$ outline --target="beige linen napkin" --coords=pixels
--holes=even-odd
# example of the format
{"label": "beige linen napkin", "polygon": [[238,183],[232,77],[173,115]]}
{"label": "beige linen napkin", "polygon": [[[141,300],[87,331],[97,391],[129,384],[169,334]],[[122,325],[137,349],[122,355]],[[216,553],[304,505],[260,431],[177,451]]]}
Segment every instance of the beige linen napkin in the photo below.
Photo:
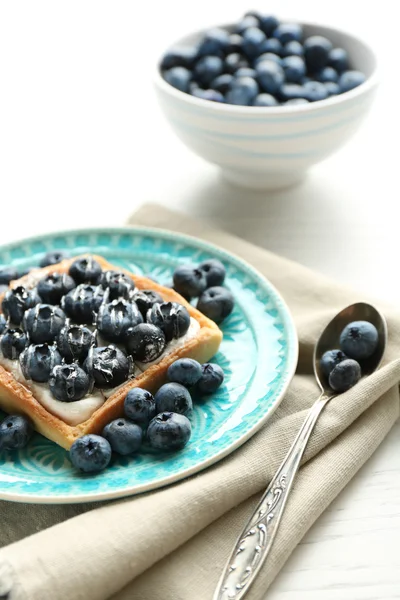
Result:
{"label": "beige linen napkin", "polygon": [[[285,398],[267,425],[237,451],[213,467],[184,481],[155,492],[111,503],[69,506],[36,506],[0,502],[0,593],[11,600],[210,600],[234,540],[285,454],[318,392],[312,373],[311,359],[313,344],[322,328],[336,312],[348,304],[365,299],[296,264],[273,255],[244,241],[156,205],[145,205],[132,218],[132,224],[162,227],[199,236],[240,255],[268,277],[285,298],[295,319],[300,341],[300,358],[297,373]],[[329,405],[322,415],[310,442],[269,561],[248,596],[250,600],[262,599],[270,583],[307,530],[375,450],[395,422],[399,414],[400,344],[400,315],[390,308],[381,305],[389,321],[389,344],[383,368]]]}

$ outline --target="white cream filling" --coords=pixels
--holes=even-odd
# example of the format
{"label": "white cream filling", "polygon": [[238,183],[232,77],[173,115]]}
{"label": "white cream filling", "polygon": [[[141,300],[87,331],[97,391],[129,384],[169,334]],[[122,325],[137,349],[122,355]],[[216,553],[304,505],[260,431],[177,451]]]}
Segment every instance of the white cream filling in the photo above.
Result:
{"label": "white cream filling", "polygon": [[34,396],[49,412],[58,417],[66,423],[73,426],[77,425],[87,420],[105,401],[105,395],[100,391],[96,391],[82,399],[72,402],[63,402],[56,399],[52,396],[48,385],[26,380],[23,374],[18,360],[10,360],[5,358],[0,353],[0,364],[10,372],[16,380],[32,391]]}
{"label": "white cream filling", "polygon": [[106,399],[104,395],[101,391],[96,391],[80,400],[69,402],[63,402],[58,400],[53,397],[47,384],[30,383],[30,387],[35,397],[42,405],[47,410],[54,415],[58,417],[66,423],[73,426],[77,425],[89,419],[94,412],[103,405]]}
{"label": "white cream filling", "polygon": [[[32,391],[35,398],[52,414],[56,416],[69,425],[75,426],[89,419],[96,410],[101,407],[108,398],[126,384],[126,381],[118,387],[107,390],[96,390],[89,395],[80,400],[69,402],[60,401],[54,398],[51,393],[48,385],[26,380],[23,374],[18,360],[11,360],[4,357],[0,351],[0,364],[13,375],[16,380]],[[157,360],[147,363],[142,363],[138,362],[134,363],[134,377],[137,377],[153,365],[158,363],[166,356],[178,348],[182,346],[189,340],[195,337],[200,329],[200,325],[195,319],[191,318],[191,323],[189,329],[185,335],[168,343],[164,351]]]}

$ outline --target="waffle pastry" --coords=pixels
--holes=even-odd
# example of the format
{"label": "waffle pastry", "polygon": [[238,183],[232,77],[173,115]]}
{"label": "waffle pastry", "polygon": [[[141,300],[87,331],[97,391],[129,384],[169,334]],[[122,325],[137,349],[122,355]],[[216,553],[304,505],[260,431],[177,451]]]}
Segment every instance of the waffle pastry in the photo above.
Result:
{"label": "waffle pastry", "polygon": [[[166,373],[169,365],[179,358],[188,357],[193,358],[202,363],[210,359],[217,351],[222,339],[222,333],[216,324],[198,311],[173,290],[162,286],[145,277],[133,274],[109,263],[101,256],[91,256],[100,264],[103,270],[112,270],[123,271],[132,278],[137,289],[150,289],[160,294],[165,302],[176,302],[186,307],[192,320],[196,322],[196,332],[194,336],[169,351],[167,347],[160,361],[150,366],[143,372],[138,372],[134,379],[130,379],[114,390],[99,408],[95,409],[91,416],[84,421],[73,425],[69,424],[45,408],[35,396],[35,386],[22,377],[17,377],[5,366],[0,366],[0,408],[9,413],[25,413],[31,420],[38,432],[68,450],[76,438],[88,433],[100,433],[105,425],[123,414],[123,402],[128,391],[135,387],[141,387],[154,393],[166,380]],[[45,275],[53,273],[68,273],[70,266],[78,257],[62,261],[58,264],[35,270],[18,280],[11,282],[10,287],[14,288],[21,285],[32,289]],[[0,311],[3,298],[4,294],[0,298]]]}

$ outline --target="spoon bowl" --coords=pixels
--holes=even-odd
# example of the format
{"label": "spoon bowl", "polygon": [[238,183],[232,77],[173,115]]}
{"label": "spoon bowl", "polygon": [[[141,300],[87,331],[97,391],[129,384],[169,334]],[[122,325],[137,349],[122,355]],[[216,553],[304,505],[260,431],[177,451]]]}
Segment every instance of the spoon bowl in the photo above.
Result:
{"label": "spoon bowl", "polygon": [[313,364],[315,377],[320,388],[326,395],[338,395],[329,386],[327,377],[323,373],[320,367],[320,361],[322,356],[326,351],[340,348],[340,335],[346,325],[354,321],[367,321],[373,324],[376,328],[378,332],[378,345],[373,355],[367,359],[359,361],[362,372],[362,378],[371,375],[378,367],[382,360],[386,344],[387,336],[387,327],[385,318],[376,308],[369,304],[365,303],[356,303],[347,307],[337,314],[328,324],[322,333],[314,349]]}

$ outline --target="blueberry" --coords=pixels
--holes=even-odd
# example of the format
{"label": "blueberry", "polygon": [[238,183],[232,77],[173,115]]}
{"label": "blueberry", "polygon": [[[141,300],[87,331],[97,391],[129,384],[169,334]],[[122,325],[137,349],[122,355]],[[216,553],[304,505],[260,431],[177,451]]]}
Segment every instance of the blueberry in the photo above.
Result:
{"label": "blueberry", "polygon": [[217,323],[221,323],[232,311],[234,306],[234,299],[232,294],[227,288],[216,286],[206,290],[200,297],[197,304],[197,309],[203,313],[203,314]]}
{"label": "blueberry", "polygon": [[279,25],[279,21],[278,20],[275,16],[271,15],[260,15],[258,18],[260,28],[262,29],[267,36],[271,36],[274,31],[276,30]]}
{"label": "blueberry", "polygon": [[361,379],[361,369],[359,363],[352,359],[346,359],[335,366],[329,376],[329,386],[336,392],[345,392],[356,384]]}
{"label": "blueberry", "polygon": [[253,101],[253,106],[278,106],[278,101],[275,97],[270,94],[257,94],[259,95],[255,97],[254,103]]}
{"label": "blueberry", "polygon": [[199,264],[198,269],[204,272],[206,276],[207,287],[216,286],[222,285],[225,279],[226,275],[226,270],[223,264],[220,260],[216,259],[210,259],[206,260]]}
{"label": "blueberry", "polygon": [[108,440],[113,451],[121,455],[129,455],[138,452],[141,446],[143,434],[141,427],[137,424],[123,418],[119,418],[107,424],[102,432],[103,437]]}
{"label": "blueberry", "polygon": [[179,90],[186,93],[189,91],[189,84],[192,76],[190,71],[184,67],[177,66],[170,69],[164,72],[163,75],[164,78],[170,85]]}
{"label": "blueberry", "polygon": [[323,100],[328,97],[328,92],[324,84],[316,81],[312,81],[304,83],[303,88],[304,92],[304,96],[308,101],[313,102]]}
{"label": "blueberry", "polygon": [[275,94],[281,87],[285,80],[285,75],[283,70],[281,66],[274,62],[270,61],[264,61],[259,63],[256,68],[258,81],[263,91],[271,94]]}
{"label": "blueberry", "polygon": [[65,402],[71,402],[80,400],[89,392],[90,386],[90,382],[88,374],[76,363],[65,365],[58,365],[53,368],[49,378],[49,385],[51,393],[57,400]]}
{"label": "blueberry", "polygon": [[344,360],[348,358],[340,349],[332,349],[334,350],[329,350],[324,353],[320,360],[320,366],[321,370],[326,377],[329,377],[329,375],[335,366]]}
{"label": "blueberry", "polygon": [[309,104],[309,102],[307,99],[303,98],[293,98],[284,102],[285,105],[300,105]]}
{"label": "blueberry", "polygon": [[36,306],[26,311],[23,318],[23,327],[28,335],[31,342],[38,344],[54,341],[65,324],[66,316],[64,312],[60,307],[47,304],[37,304]]}
{"label": "blueberry", "polygon": [[326,37],[315,35],[306,39],[304,43],[304,52],[307,65],[310,71],[314,72],[319,71],[328,65],[329,55],[332,49],[332,44]]}
{"label": "blueberry", "polygon": [[188,415],[192,412],[193,406],[191,395],[187,389],[182,385],[178,383],[168,383],[161,386],[154,397],[156,406],[156,413],[166,412],[165,411]]}
{"label": "blueberry", "polygon": [[19,275],[17,269],[14,267],[0,267],[0,285],[4,285],[8,286],[9,283],[13,280],[19,279]]}
{"label": "blueberry", "polygon": [[94,345],[96,340],[95,335],[91,330],[84,326],[78,325],[67,324],[60,332],[57,339],[57,347],[63,357],[68,363],[73,362],[81,362],[85,360],[88,354],[90,348]]}
{"label": "blueberry", "polygon": [[28,339],[25,333],[20,329],[6,329],[3,334],[1,338],[0,343],[1,351],[4,357],[10,360],[16,360],[28,344]]}
{"label": "blueberry", "polygon": [[160,67],[162,71],[170,69],[174,67],[184,67],[188,69],[192,68],[193,65],[198,55],[197,47],[191,46],[183,46],[179,47],[173,48],[166,52],[161,61]]}
{"label": "blueberry", "polygon": [[240,21],[235,25],[235,32],[239,34],[243,34],[247,29],[252,28],[258,27],[259,23],[258,18],[252,15],[247,15],[249,16],[246,16]]}
{"label": "blueberry", "polygon": [[250,10],[245,13],[243,18],[251,17],[256,19],[258,24],[260,23],[261,13],[258,11],[254,10]]}
{"label": "blueberry", "polygon": [[0,314],[0,336],[4,332],[7,326],[7,322],[4,316],[5,315]]}
{"label": "blueberry", "polygon": [[207,280],[206,273],[202,270],[189,265],[181,265],[176,268],[173,274],[173,279],[174,289],[186,297],[197,297],[207,288]]}
{"label": "blueberry", "polygon": [[147,315],[147,321],[159,328],[164,332],[167,342],[175,338],[179,338],[186,334],[190,326],[190,316],[186,308],[178,303],[166,302],[161,304],[155,303]]}
{"label": "blueberry", "polygon": [[76,439],[72,445],[70,451],[70,459],[74,467],[86,473],[92,473],[104,470],[110,462],[112,454],[112,450],[110,444],[105,438],[98,435],[88,434]]}
{"label": "blueberry", "polygon": [[223,94],[215,90],[211,89],[203,90],[202,88],[198,88],[192,92],[192,95],[199,98],[204,100],[222,103],[226,102],[225,101]]}
{"label": "blueberry", "polygon": [[371,357],[376,351],[378,344],[378,333],[376,327],[371,323],[367,321],[356,321],[348,324],[343,330],[340,336],[340,346],[342,351],[351,358],[357,360],[362,360]]}
{"label": "blueberry", "polygon": [[282,100],[303,99],[306,93],[305,89],[302,85],[294,84],[285,84],[280,88],[279,95]]}
{"label": "blueberry", "polygon": [[332,96],[337,95],[340,93],[340,89],[338,84],[334,82],[327,82],[324,84],[328,94],[328,96]]}
{"label": "blueberry", "polygon": [[254,62],[254,66],[257,67],[261,62],[266,61],[271,61],[281,65],[282,59],[276,54],[270,52],[266,52],[257,57]]}
{"label": "blueberry", "polygon": [[17,449],[25,447],[29,441],[33,433],[33,428],[31,423],[24,415],[9,415],[0,423],[0,450],[5,449]]}
{"label": "blueberry", "polygon": [[[190,295],[184,294],[181,290],[180,295],[189,303],[190,303],[192,299]],[[173,284],[173,281],[170,282],[167,287],[169,287],[175,291],[176,291]]]}
{"label": "blueberry", "polygon": [[228,73],[227,73],[220,75],[211,82],[210,87],[216,91],[222,94],[225,94],[230,88],[231,84],[233,80],[233,75]]}
{"label": "blueberry", "polygon": [[135,289],[135,284],[131,277],[129,277],[126,273],[110,270],[102,273],[100,280],[100,285],[106,290],[108,290],[108,296],[110,300],[120,299],[118,298],[130,299],[132,296]]}
{"label": "blueberry", "polygon": [[235,73],[235,77],[249,77],[256,78],[256,70],[249,67],[240,67]]}
{"label": "blueberry", "polygon": [[79,284],[84,283],[91,284],[95,284],[99,283],[102,274],[102,270],[100,264],[94,259],[90,256],[77,259],[72,263],[69,269],[69,275]]}
{"label": "blueberry", "polygon": [[95,320],[95,316],[104,300],[105,296],[105,290],[100,286],[95,286],[87,284],[80,284],[73,290],[66,295],[62,299],[61,305],[66,314],[77,323],[87,323],[92,324]]}
{"label": "blueberry", "polygon": [[282,56],[286,57],[289,56],[298,56],[302,57],[304,54],[304,50],[303,46],[300,42],[296,41],[292,41],[285,44],[285,45],[282,50]]}
{"label": "blueberry", "polygon": [[22,372],[26,379],[35,381],[41,383],[47,382],[54,367],[61,364],[62,358],[60,353],[54,345],[51,346],[45,343],[46,344],[32,345],[28,346],[20,355],[19,360]]}
{"label": "blueberry", "polygon": [[252,27],[245,30],[243,34],[243,43],[242,45],[244,54],[251,59],[257,56],[262,53],[262,45],[266,40],[266,36],[264,32],[260,29],[256,27]]}
{"label": "blueberry", "polygon": [[149,425],[147,432],[147,438],[150,446],[158,450],[168,451],[181,449],[186,445],[190,438],[191,434],[191,425],[189,419],[183,415],[172,412],[164,412],[153,418]]}
{"label": "blueberry", "polygon": [[223,72],[223,68],[224,64],[222,59],[217,56],[205,56],[198,61],[194,69],[194,75],[196,79],[201,85],[206,86],[210,85],[213,80]]}
{"label": "blueberry", "polygon": [[236,72],[240,68],[245,68],[249,67],[249,63],[241,54],[237,53],[232,53],[226,56],[224,66],[224,70],[231,74]]}
{"label": "blueberry", "polygon": [[169,366],[167,373],[168,380],[186,386],[194,386],[202,376],[202,369],[200,363],[193,359],[187,358],[183,358],[177,360]]}
{"label": "blueberry", "polygon": [[296,23],[281,23],[273,32],[273,37],[279,40],[282,44],[286,44],[292,41],[302,42],[303,33],[302,26]]}
{"label": "blueberry", "polygon": [[136,290],[133,298],[137,306],[143,317],[146,318],[147,313],[150,308],[156,303],[162,303],[163,299],[160,294],[152,290]]}
{"label": "blueberry", "polygon": [[283,46],[279,40],[274,38],[270,38],[265,41],[262,48],[262,52],[265,53],[272,53],[278,55],[282,55],[283,50]]}
{"label": "blueberry", "polygon": [[141,323],[127,330],[125,341],[125,345],[127,353],[132,356],[134,360],[145,363],[152,362],[161,356],[166,346],[166,339],[162,330],[154,325],[147,323]]}
{"label": "blueberry", "polygon": [[360,85],[365,82],[366,78],[364,74],[358,71],[346,71],[342,73],[339,79],[339,84],[340,92],[343,93],[352,90]]}
{"label": "blueberry", "polygon": [[91,347],[83,367],[92,379],[96,387],[102,389],[110,389],[119,386],[128,379],[130,371],[130,362],[125,354],[118,348],[112,345],[104,347]]}
{"label": "blueberry", "polygon": [[329,66],[333,67],[339,74],[349,69],[349,59],[347,51],[341,48],[333,48],[329,53],[328,58],[328,62]]}
{"label": "blueberry", "polygon": [[21,323],[24,313],[27,309],[31,308],[41,301],[36,291],[36,289],[30,290],[22,286],[19,286],[10,290],[6,293],[2,302],[2,309],[4,314],[10,321],[16,325]]}
{"label": "blueberry", "polygon": [[137,387],[130,390],[126,396],[124,402],[124,412],[127,418],[131,419],[131,420],[144,426],[147,426],[149,422],[156,414],[156,409],[153,395],[148,391],[138,387]]}
{"label": "blueberry", "polygon": [[331,67],[325,67],[320,71],[314,74],[314,78],[318,81],[323,83],[330,82],[337,82],[338,80],[338,74],[336,70]]}
{"label": "blueberry", "polygon": [[231,88],[227,93],[226,98],[226,102],[230,104],[239,105],[251,105],[257,95],[259,90],[257,83],[253,78],[249,77],[239,77],[233,81]]}
{"label": "blueberry", "polygon": [[97,329],[102,336],[109,341],[117,343],[124,343],[126,336],[127,330],[143,322],[143,318],[135,302],[120,298],[107,304],[103,303],[100,307],[97,317]]}
{"label": "blueberry", "polygon": [[189,85],[189,92],[187,92],[191,95],[195,95],[195,92],[196,94],[198,90],[202,89],[197,82],[193,81],[191,81]]}
{"label": "blueberry", "polygon": [[38,293],[44,303],[53,304],[60,304],[61,298],[76,287],[75,281],[67,273],[53,273],[47,275],[39,281],[37,288]]}
{"label": "blueberry", "polygon": [[215,392],[222,384],[224,380],[224,373],[221,367],[214,363],[206,363],[201,366],[202,370],[202,374],[200,378],[197,383],[196,388],[199,393],[204,394],[211,394]]}
{"label": "blueberry", "polygon": [[39,265],[42,268],[60,263],[65,259],[69,257],[69,253],[65,251],[50,251],[45,254],[44,257],[40,260]]}
{"label": "blueberry", "polygon": [[200,56],[213,55],[218,56],[222,55],[226,52],[229,47],[230,43],[230,37],[229,33],[225,30],[220,28],[215,28],[208,31],[200,43],[198,50],[198,55]]}
{"label": "blueberry", "polygon": [[233,53],[241,52],[242,50],[242,46],[243,40],[242,36],[236,33],[234,33],[229,36],[229,44],[226,50],[226,55]]}
{"label": "blueberry", "polygon": [[303,59],[298,56],[288,56],[282,60],[282,67],[285,73],[286,81],[289,83],[299,83],[302,79],[306,73],[306,66]]}

